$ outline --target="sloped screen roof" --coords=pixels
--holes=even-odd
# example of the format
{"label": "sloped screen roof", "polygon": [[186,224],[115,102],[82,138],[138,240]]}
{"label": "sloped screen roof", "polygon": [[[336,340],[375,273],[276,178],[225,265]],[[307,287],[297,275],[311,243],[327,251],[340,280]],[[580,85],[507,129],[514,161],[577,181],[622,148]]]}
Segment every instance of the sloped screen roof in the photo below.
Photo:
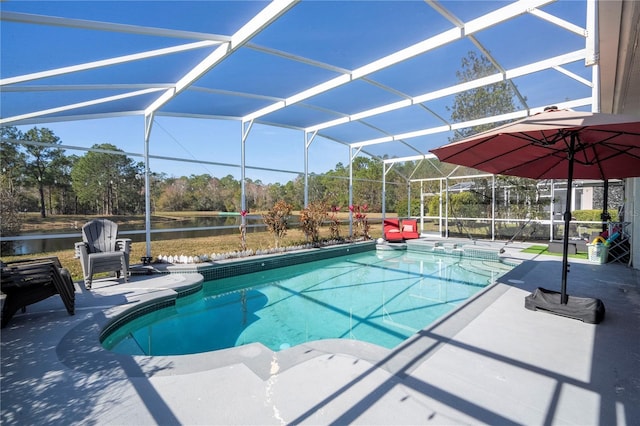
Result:
{"label": "sloped screen roof", "polygon": [[[221,118],[285,126],[359,148],[373,155],[401,158],[428,154],[428,150],[447,142],[454,130],[474,123],[453,123],[450,110],[455,95],[471,88],[505,79],[512,82],[520,96],[516,100],[516,117],[553,105],[590,109],[592,69],[584,64],[590,53],[587,35],[587,6],[585,1],[525,1],[277,1],[272,3],[243,1],[168,1],[80,2],[50,1],[2,2],[1,124],[14,125],[127,115]],[[488,55],[495,65],[494,75],[461,86],[455,74],[468,51]]]}

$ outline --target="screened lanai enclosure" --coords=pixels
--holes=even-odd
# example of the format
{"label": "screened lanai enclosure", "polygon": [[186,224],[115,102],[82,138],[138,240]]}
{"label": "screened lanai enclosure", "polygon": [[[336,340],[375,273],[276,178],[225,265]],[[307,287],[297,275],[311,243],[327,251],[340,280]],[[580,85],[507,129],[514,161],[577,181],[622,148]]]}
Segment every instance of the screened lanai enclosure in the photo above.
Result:
{"label": "screened lanai enclosure", "polygon": [[[543,241],[551,241],[562,238],[564,234],[563,214],[566,209],[566,181],[545,180],[539,181],[492,175],[476,175],[421,179],[417,182],[421,201],[413,211],[420,220],[423,234],[435,236],[453,236],[471,239],[482,239]],[[607,221],[618,222],[621,216],[617,206],[623,206],[624,185],[622,181],[617,180],[608,182],[607,188],[600,181],[581,181],[572,186],[572,204],[570,208],[574,213],[568,237],[578,240],[591,240],[593,234],[601,232]],[[602,213],[609,215],[602,220]]]}
{"label": "screened lanai enclosure", "polygon": [[[97,214],[131,212],[145,215],[145,229],[124,231],[129,236],[144,235],[150,256],[150,241],[169,230],[151,226],[151,214],[163,208],[183,209],[177,195],[198,194],[187,209],[241,213],[286,195],[301,208],[320,198],[343,208],[366,204],[372,211],[420,218],[423,233],[474,238],[510,239],[519,235],[542,240],[557,239],[564,231],[558,212],[564,211],[558,194],[568,189],[562,181],[535,181],[491,175],[438,162],[429,150],[509,121],[535,114],[548,106],[587,111],[619,112],[612,96],[616,71],[612,68],[627,18],[620,20],[626,1],[610,7],[596,1],[532,0],[508,1],[289,1],[219,1],[97,2],[35,1],[2,3],[0,87],[3,185],[10,194],[28,187],[39,192],[42,206],[29,205],[29,211],[52,209],[54,197],[59,210]],[[624,197],[624,181],[598,182],[575,182],[574,210],[609,209],[615,214]],[[24,176],[10,161],[16,152],[30,153],[31,165],[51,165],[52,158],[37,162],[32,155],[55,149],[63,165],[55,175],[37,167]],[[578,236],[602,225],[601,218],[583,217],[571,232]],[[194,229],[237,227],[236,222],[194,225]],[[95,159],[101,154],[125,160],[106,166]],[[4,241],[24,241],[34,236],[2,235]],[[46,239],[69,238],[78,232],[48,234]],[[55,135],[27,132],[34,127],[50,129]],[[238,189],[225,184],[236,180]],[[232,218],[245,222],[245,215]]]}

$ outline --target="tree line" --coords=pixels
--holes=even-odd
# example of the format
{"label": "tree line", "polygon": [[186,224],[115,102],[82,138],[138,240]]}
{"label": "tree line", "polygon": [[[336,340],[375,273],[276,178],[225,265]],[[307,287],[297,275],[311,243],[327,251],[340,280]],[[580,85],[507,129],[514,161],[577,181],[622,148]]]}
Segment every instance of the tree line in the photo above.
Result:
{"label": "tree line", "polygon": [[[11,199],[17,211],[40,212],[41,216],[64,214],[110,215],[135,215],[144,213],[144,163],[133,161],[113,144],[97,144],[83,155],[66,155],[58,137],[49,129],[35,127],[23,133],[14,128],[2,128],[1,155],[0,159],[3,172],[1,185],[5,200]],[[151,172],[150,179],[152,211],[206,211],[241,212],[241,182],[230,175],[218,177],[205,174],[175,177],[170,177],[163,173]],[[385,211],[414,216],[418,214],[420,185],[413,182],[411,192],[406,176],[441,177],[451,172],[454,166],[427,160],[421,163],[409,162],[394,165],[392,171],[386,177]],[[297,210],[304,208],[304,175],[299,175],[285,183],[264,183],[259,180],[245,179],[246,206],[251,211],[267,211],[278,201],[283,200]],[[367,205],[370,212],[382,212],[382,160],[365,157],[358,157],[353,160],[353,205]],[[349,167],[339,162],[333,169],[321,175],[310,174],[308,181],[308,200],[322,200],[332,207],[346,209],[349,205]],[[489,185],[486,179],[482,181],[482,190],[473,188],[464,195],[451,195],[459,200],[452,205],[474,205],[477,215],[488,202]],[[532,190],[528,183],[514,178],[504,178],[498,185],[520,186],[525,193]],[[433,197],[426,207],[433,215],[436,211],[437,197]],[[436,181],[422,188],[427,192],[438,192]],[[407,212],[407,196],[410,191],[412,195],[412,212]],[[461,169],[459,173],[477,173],[473,170]],[[525,196],[530,200],[537,197],[528,192]]]}
{"label": "tree line", "polygon": [[[35,127],[23,133],[15,127],[3,127],[0,145],[2,174],[0,184],[3,204],[18,212],[39,212],[41,216],[72,214],[103,215],[135,215],[144,213],[144,163],[134,161],[113,144],[96,144],[83,155],[68,155],[61,146],[62,142],[50,129]],[[150,198],[152,211],[208,211],[241,212],[241,182],[230,175],[218,177],[207,174],[173,177],[162,173],[150,172]],[[299,175],[285,183],[264,183],[259,180],[245,179],[245,196],[248,209],[252,211],[266,211],[281,199],[300,211],[304,206],[304,175]],[[354,180],[353,188],[354,204],[368,204],[370,211],[382,211],[382,161],[373,158],[357,157],[352,164]],[[332,206],[346,209],[348,205],[349,167],[339,163],[326,174],[309,176],[309,200],[322,200]],[[393,211],[406,205],[406,177],[415,169],[415,164],[409,163],[396,168],[398,173],[388,173],[386,211]]]}

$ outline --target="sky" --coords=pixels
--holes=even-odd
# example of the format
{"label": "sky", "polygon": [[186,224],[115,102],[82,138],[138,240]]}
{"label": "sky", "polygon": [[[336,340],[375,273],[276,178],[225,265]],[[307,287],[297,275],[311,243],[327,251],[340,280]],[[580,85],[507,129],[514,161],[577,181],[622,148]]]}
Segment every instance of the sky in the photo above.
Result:
{"label": "sky", "polygon": [[[354,70],[386,55],[452,28],[452,24],[423,1],[372,2],[348,1],[302,1],[251,40],[253,44],[329,65],[325,67],[294,61],[256,49],[241,48],[194,83],[198,90],[187,90],[164,107],[162,112],[180,114],[187,111],[202,116],[230,116],[233,120],[155,116],[150,139],[150,155],[188,160],[182,163],[151,158],[151,171],[177,177],[204,174],[240,177],[239,165],[241,149],[241,123],[238,118],[340,75],[337,69]],[[478,47],[471,40],[463,39],[367,75],[370,82],[359,79],[264,117],[266,121],[282,123],[290,128],[254,124],[245,145],[247,177],[267,183],[286,182],[304,171],[304,131],[294,130],[404,99],[402,95],[417,96],[456,84],[461,58]],[[116,31],[101,31],[3,21],[0,27],[0,78],[7,78],[190,43],[188,38],[142,35]],[[9,90],[0,91],[1,118],[58,107],[62,102],[77,103],[125,92],[135,86],[172,84],[211,52],[211,48],[202,48],[109,66],[61,74],[9,85]],[[231,35],[254,14],[266,6],[266,2],[72,1],[10,1],[0,3],[1,10],[211,34]],[[478,32],[476,38],[506,70],[584,48],[584,38],[529,13],[516,19]],[[323,130],[327,137],[351,143],[438,126],[450,118],[452,95]],[[57,134],[63,145],[88,148],[96,144],[111,143],[141,162],[144,149],[144,120],[142,115],[40,123]],[[567,73],[589,81],[592,71],[580,60],[563,65],[563,72],[549,70],[513,79],[531,108],[591,96],[590,88]],[[318,136],[309,147],[309,172],[322,173],[334,168],[337,163],[349,164],[348,146]],[[366,148],[371,154],[403,157],[423,153],[448,142],[453,132],[440,133]],[[81,115],[143,110],[161,92],[81,108],[72,113]],[[510,3],[505,1],[459,1],[440,2],[463,23]],[[585,0],[562,0],[540,8],[546,13],[585,26]],[[254,169],[250,166],[288,171],[278,172]],[[83,155],[81,150],[69,150],[70,154]],[[230,97],[231,92],[252,95]],[[199,164],[197,160],[221,164]],[[122,87],[107,90],[113,83]],[[33,124],[18,127],[27,131]]]}

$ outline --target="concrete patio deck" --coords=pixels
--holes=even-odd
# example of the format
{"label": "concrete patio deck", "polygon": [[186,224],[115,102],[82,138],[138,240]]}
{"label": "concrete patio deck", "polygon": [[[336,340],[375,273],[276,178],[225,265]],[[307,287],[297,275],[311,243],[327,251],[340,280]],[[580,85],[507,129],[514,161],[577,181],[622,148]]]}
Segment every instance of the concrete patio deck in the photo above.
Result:
{"label": "concrete patio deck", "polygon": [[22,424],[377,424],[512,424],[640,425],[640,281],[638,271],[619,264],[598,265],[572,259],[567,292],[572,295],[601,298],[606,306],[606,318],[601,324],[593,325],[545,313],[525,310],[524,297],[538,286],[558,290],[562,265],[559,257],[521,254],[521,244],[476,242],[486,247],[507,248],[504,256],[525,262],[457,310],[410,338],[393,350],[351,340],[317,341],[275,353],[258,344],[197,355],[149,357],[117,355],[100,348],[98,334],[109,312],[124,304],[170,292],[173,287],[188,285],[197,275],[135,276],[125,285],[109,279],[96,280],[90,293],[77,285],[76,316],[68,316],[58,297],[29,306],[26,314],[17,314],[1,334],[1,420],[3,425]]}

